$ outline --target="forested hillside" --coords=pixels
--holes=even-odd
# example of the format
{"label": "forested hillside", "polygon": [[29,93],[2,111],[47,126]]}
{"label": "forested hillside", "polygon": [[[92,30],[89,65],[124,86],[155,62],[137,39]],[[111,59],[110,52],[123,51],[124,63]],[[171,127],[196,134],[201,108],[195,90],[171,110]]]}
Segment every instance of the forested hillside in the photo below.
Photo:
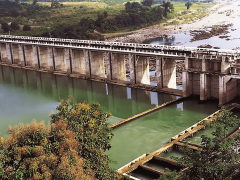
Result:
{"label": "forested hillside", "polygon": [[[0,22],[2,26],[0,33],[8,33],[16,35],[38,36],[66,38],[89,39],[103,40],[103,36],[102,33],[130,31],[156,24],[164,22],[168,19],[178,16],[180,10],[185,15],[192,11],[185,11],[185,7],[184,3],[161,2],[161,0],[145,0],[141,2],[127,2],[123,3],[118,0],[110,2],[114,4],[121,2],[121,4],[115,5],[109,5],[107,1],[103,2],[59,2],[55,1],[51,2],[39,2],[36,0],[24,2],[22,1],[4,1],[0,1]],[[196,9],[207,6],[200,4],[196,4]],[[11,23],[20,28],[12,28]],[[176,4],[176,9],[174,12],[174,4]],[[179,23],[175,19],[174,23]]]}

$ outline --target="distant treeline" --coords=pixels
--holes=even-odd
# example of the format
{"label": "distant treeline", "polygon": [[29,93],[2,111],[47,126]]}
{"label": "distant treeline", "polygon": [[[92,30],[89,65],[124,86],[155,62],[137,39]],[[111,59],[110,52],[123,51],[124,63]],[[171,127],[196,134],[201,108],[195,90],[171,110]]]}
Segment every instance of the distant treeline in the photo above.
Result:
{"label": "distant treeline", "polygon": [[173,11],[173,6],[170,2],[164,3],[162,5],[150,7],[154,2],[151,0],[147,0],[141,3],[135,2],[132,3],[128,2],[125,5],[125,10],[119,14],[114,17],[109,18],[107,12],[99,13],[97,19],[95,20],[91,18],[82,18],[79,24],[65,25],[60,25],[54,28],[51,33],[53,37],[72,38],[90,38],[91,34],[95,30],[99,31],[103,33],[107,32],[111,32],[130,27],[146,26],[154,24],[161,21],[164,17],[166,18],[168,14]]}
{"label": "distant treeline", "polygon": [[49,9],[49,7],[48,6],[44,6],[36,4],[19,3],[14,1],[0,1],[0,17],[13,17],[24,16],[26,17],[31,15],[37,12],[42,10]]}

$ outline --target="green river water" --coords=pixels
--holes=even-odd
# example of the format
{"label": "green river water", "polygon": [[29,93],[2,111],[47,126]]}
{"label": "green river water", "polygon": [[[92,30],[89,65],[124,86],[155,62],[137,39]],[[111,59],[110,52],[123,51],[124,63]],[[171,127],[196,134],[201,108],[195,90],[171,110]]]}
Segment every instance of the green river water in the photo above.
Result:
{"label": "green river water", "polygon": [[[113,85],[109,85],[102,83],[60,76],[15,68],[0,66],[0,122],[1,120],[0,133],[4,136],[9,125],[15,126],[20,122],[25,123],[29,123],[34,119],[38,122],[44,120],[46,125],[50,119],[49,115],[54,113],[60,99],[66,99],[69,95],[73,96],[76,102],[99,102],[106,112],[111,112],[113,116],[109,119],[109,123],[112,124],[121,120],[149,109],[168,101],[176,99],[176,96],[165,94],[135,89]],[[107,153],[117,163],[112,163],[112,167],[116,169],[122,166],[141,155],[147,152],[151,152],[159,148],[163,145],[170,141],[173,136],[217,110],[217,101],[210,101],[204,104],[198,104],[198,97],[183,101],[179,103],[173,104],[163,109],[119,127],[113,131],[114,136],[111,142],[112,148]]]}

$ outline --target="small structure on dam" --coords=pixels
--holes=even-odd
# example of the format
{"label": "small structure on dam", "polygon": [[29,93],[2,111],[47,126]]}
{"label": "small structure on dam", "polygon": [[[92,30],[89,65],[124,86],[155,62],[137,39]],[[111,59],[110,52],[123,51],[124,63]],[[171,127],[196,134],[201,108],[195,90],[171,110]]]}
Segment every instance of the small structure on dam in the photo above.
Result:
{"label": "small structure on dam", "polygon": [[129,43],[82,40],[52,38],[0,35],[0,59],[1,63],[11,65],[25,67],[37,70],[45,70],[49,72],[63,72],[69,74],[79,74],[91,77],[105,78],[109,80],[126,81],[126,72],[125,57],[128,56],[130,71],[130,84],[150,84],[149,71],[149,58],[153,56],[156,60],[157,89],[167,88],[176,88],[176,69],[175,60],[185,60],[185,69],[182,74],[183,92],[183,96],[186,97],[193,95],[200,95],[200,100],[204,101],[210,99],[219,99],[219,105],[225,104],[240,94],[240,59],[239,52],[235,50],[214,49],[176,46],[156,45]]}

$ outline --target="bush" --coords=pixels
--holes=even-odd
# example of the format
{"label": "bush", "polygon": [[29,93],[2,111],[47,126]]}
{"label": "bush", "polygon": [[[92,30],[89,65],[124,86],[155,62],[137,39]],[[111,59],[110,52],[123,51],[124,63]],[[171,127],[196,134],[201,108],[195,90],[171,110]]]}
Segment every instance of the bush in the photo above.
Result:
{"label": "bush", "polygon": [[9,25],[5,22],[4,22],[0,24],[2,25],[1,26],[3,30],[5,33],[10,31],[10,29]]}
{"label": "bush", "polygon": [[32,28],[28,25],[24,25],[23,27],[23,31],[30,31],[31,29]]}
{"label": "bush", "polygon": [[11,24],[11,28],[12,32],[14,30],[19,30],[20,28],[19,24],[15,22],[12,22]]}

